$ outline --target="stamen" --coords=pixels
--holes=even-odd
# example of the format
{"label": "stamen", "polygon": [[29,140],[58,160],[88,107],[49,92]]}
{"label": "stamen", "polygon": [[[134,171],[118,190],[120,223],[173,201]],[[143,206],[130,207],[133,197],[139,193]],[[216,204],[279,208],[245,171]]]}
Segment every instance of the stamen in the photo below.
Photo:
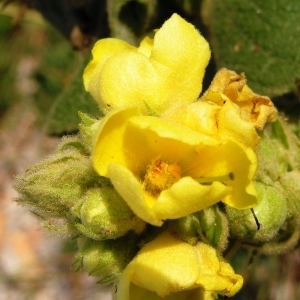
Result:
{"label": "stamen", "polygon": [[212,177],[206,177],[192,178],[195,179],[197,182],[202,183],[210,183],[216,181],[224,182],[225,181],[230,181],[234,180],[234,174],[235,173],[231,172],[225,175],[218,176]]}
{"label": "stamen", "polygon": [[146,173],[144,177],[143,183],[144,189],[153,195],[158,195],[161,191],[170,187],[181,178],[181,170],[180,166],[175,163],[171,163],[163,161],[160,157],[155,158],[147,167]]}

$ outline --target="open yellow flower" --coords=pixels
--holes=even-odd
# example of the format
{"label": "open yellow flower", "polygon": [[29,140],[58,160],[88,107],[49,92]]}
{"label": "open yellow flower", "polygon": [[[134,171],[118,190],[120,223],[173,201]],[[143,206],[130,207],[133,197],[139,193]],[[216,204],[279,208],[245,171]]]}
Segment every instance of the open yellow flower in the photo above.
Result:
{"label": "open yellow flower", "polygon": [[244,116],[248,121],[252,122],[253,126],[258,130],[262,130],[266,122],[272,122],[276,120],[277,116],[277,111],[269,97],[259,95],[254,93],[248,86],[244,74],[239,75],[233,71],[223,68],[222,68],[216,74],[209,88],[202,98],[204,99],[215,102],[221,105],[227,101],[221,100],[219,103],[220,96],[212,95],[215,93],[221,94],[226,96],[241,108]]}
{"label": "open yellow flower", "polygon": [[121,40],[110,38],[99,40],[92,50],[93,58],[85,70],[83,78],[86,90],[91,93],[104,112],[119,108],[138,106],[145,112],[150,111],[159,114],[171,106],[183,103],[191,103],[197,99],[202,89],[202,81],[206,67],[210,58],[210,52],[208,43],[191,24],[187,22],[178,15],[173,14],[156,33],[153,40],[147,37],[143,40],[138,48],[132,46]]}
{"label": "open yellow flower", "polygon": [[98,135],[96,139],[93,155],[93,164],[96,171],[101,175],[109,178],[116,189],[137,216],[151,224],[159,226],[167,219],[176,219],[211,206],[221,200],[225,203],[236,208],[249,208],[256,204],[256,193],[252,181],[256,168],[256,156],[253,151],[232,140],[220,141],[173,122],[150,116],[141,116],[137,108],[131,108],[110,113],[103,121]]}
{"label": "open yellow flower", "polygon": [[208,245],[201,242],[193,246],[178,239],[170,233],[165,232],[144,246],[137,255],[128,265],[121,276],[114,299],[117,300],[154,300],[165,299],[163,300],[214,299],[211,294],[215,292],[228,297],[235,295],[240,289],[243,283],[243,279],[240,275],[236,274],[230,265],[218,257],[215,249]]}

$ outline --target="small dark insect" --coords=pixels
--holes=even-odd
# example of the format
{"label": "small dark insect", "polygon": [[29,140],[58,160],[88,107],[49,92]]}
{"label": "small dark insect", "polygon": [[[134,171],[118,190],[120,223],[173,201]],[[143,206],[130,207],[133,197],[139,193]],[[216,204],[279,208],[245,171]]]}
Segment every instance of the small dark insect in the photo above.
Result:
{"label": "small dark insect", "polygon": [[259,230],[261,225],[259,222],[257,217],[253,209],[254,208],[251,208],[251,212],[255,220],[257,226],[257,230]]}

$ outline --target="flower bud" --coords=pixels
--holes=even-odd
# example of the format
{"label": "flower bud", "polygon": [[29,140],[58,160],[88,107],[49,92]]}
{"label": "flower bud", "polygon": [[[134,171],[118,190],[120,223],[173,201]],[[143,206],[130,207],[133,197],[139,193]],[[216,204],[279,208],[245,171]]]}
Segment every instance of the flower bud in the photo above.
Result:
{"label": "flower bud", "polygon": [[292,172],[287,172],[282,175],[279,179],[279,181],[287,194],[288,201],[289,205],[289,212],[291,216],[300,218],[299,214],[300,208],[300,171],[290,171]]}
{"label": "flower bud", "polygon": [[180,239],[188,243],[193,246],[196,245],[200,238],[197,229],[201,227],[200,222],[196,216],[196,212],[195,214],[188,215],[185,217],[180,218],[169,222],[169,225],[172,231],[176,232]]}
{"label": "flower bud", "polygon": [[200,240],[211,245],[215,248],[220,252],[224,251],[227,245],[228,241],[228,236],[229,232],[228,223],[226,216],[220,210],[217,205],[213,206],[188,216],[172,221],[171,225],[173,230],[177,233],[182,240],[188,242],[189,244],[194,245]]}
{"label": "flower bud", "polygon": [[201,225],[203,236],[209,241],[207,242],[219,251],[219,252],[223,252],[226,248],[228,243],[228,238],[229,232],[228,221],[224,213],[221,212],[217,205],[214,206],[199,212],[199,217]]}
{"label": "flower bud", "polygon": [[270,184],[271,185],[279,178],[288,171],[295,170],[299,170],[300,164],[300,142],[298,137],[293,132],[291,126],[280,116],[277,121],[271,124],[265,128],[264,133],[257,149],[257,153],[259,162],[259,166],[257,174],[257,179]]}
{"label": "flower bud", "polygon": [[[267,242],[276,236],[281,227],[284,223],[287,217],[288,212],[286,199],[282,191],[273,186],[267,185],[261,182],[256,181],[255,185],[258,197],[258,204],[253,209],[255,215],[253,215],[250,209],[243,210],[239,210],[226,206],[226,213],[229,223],[231,234],[238,239],[244,239],[253,242]],[[259,222],[260,227],[259,229],[255,217],[256,216],[258,222]]]}
{"label": "flower bud", "polygon": [[73,209],[77,210],[77,214],[82,222],[75,225],[77,229],[87,236],[94,239],[113,239],[125,235],[128,231],[132,230],[139,234],[145,229],[145,222],[140,219],[133,213],[124,200],[123,200],[112,186],[103,186],[99,188],[90,189],[83,198],[82,203]]}
{"label": "flower bud", "polygon": [[89,157],[83,155],[84,149],[80,140],[76,137],[64,138],[55,153],[39,163],[32,166],[23,174],[17,177],[16,188],[19,193],[18,203],[30,205],[38,215],[42,215],[46,218],[63,218],[69,215],[69,209],[75,205],[80,199],[86,190],[91,186],[99,185],[103,179],[95,173],[91,164]]}
{"label": "flower bud", "polygon": [[134,256],[137,251],[136,246],[136,235],[130,234],[115,240],[96,241],[88,238],[82,237],[78,239],[79,250],[73,262],[73,268],[77,271],[83,269],[88,272],[92,276],[99,277],[99,283],[103,284],[107,284],[111,283],[118,278],[123,270]]}
{"label": "flower bud", "polygon": [[276,139],[272,138],[266,134],[262,136],[262,137],[258,145],[257,150],[258,162],[259,160],[258,167],[256,178],[259,180],[272,185],[274,181],[276,181],[280,175],[284,173],[287,170],[289,162],[288,161],[288,155],[287,151],[281,142]]}

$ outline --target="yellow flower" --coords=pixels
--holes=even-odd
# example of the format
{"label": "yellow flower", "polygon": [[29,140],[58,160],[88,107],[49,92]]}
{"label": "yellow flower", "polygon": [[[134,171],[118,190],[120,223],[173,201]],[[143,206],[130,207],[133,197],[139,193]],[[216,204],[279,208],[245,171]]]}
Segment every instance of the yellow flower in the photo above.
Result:
{"label": "yellow flower", "polygon": [[235,295],[240,289],[243,283],[243,279],[240,275],[236,274],[230,265],[218,257],[215,249],[208,245],[201,242],[193,246],[180,240],[168,232],[165,232],[144,246],[133,260],[128,265],[123,272],[120,278],[114,300],[157,300],[162,299],[167,300],[210,299],[214,299],[212,295],[215,292],[228,297]]}
{"label": "yellow flower", "polygon": [[249,208],[256,204],[256,193],[252,181],[257,165],[256,156],[253,151],[232,140],[228,140],[220,142],[206,135],[197,132],[185,126],[164,119],[148,116],[141,116],[137,108],[130,108],[110,113],[103,121],[98,135],[96,139],[93,155],[93,164],[96,171],[101,175],[109,178],[117,191],[123,198],[138,217],[151,224],[161,226],[164,219],[176,219],[211,206],[221,200],[225,203],[236,208]]}
{"label": "yellow flower", "polygon": [[209,45],[196,29],[177,14],[173,14],[156,33],[153,40],[147,37],[143,40],[138,48],[132,46],[121,40],[110,38],[99,40],[92,50],[93,58],[85,70],[83,78],[86,90],[91,93],[104,112],[115,109],[136,106],[140,107],[144,112],[149,111],[160,114],[172,105],[175,106],[182,103],[190,103],[196,101],[202,89],[202,81],[206,67],[210,58]]}
{"label": "yellow flower", "polygon": [[[203,99],[217,102],[220,100],[214,100],[215,96],[211,96],[215,93],[219,93],[226,96],[241,108],[246,119],[252,122],[254,127],[259,130],[262,130],[266,122],[272,122],[276,120],[277,116],[277,111],[272,102],[268,97],[256,94],[247,86],[246,81],[244,74],[239,75],[233,71],[223,68],[216,74],[207,92],[204,94]],[[222,100],[218,104],[222,105],[222,103],[227,101]],[[221,97],[216,97],[219,99]]]}

